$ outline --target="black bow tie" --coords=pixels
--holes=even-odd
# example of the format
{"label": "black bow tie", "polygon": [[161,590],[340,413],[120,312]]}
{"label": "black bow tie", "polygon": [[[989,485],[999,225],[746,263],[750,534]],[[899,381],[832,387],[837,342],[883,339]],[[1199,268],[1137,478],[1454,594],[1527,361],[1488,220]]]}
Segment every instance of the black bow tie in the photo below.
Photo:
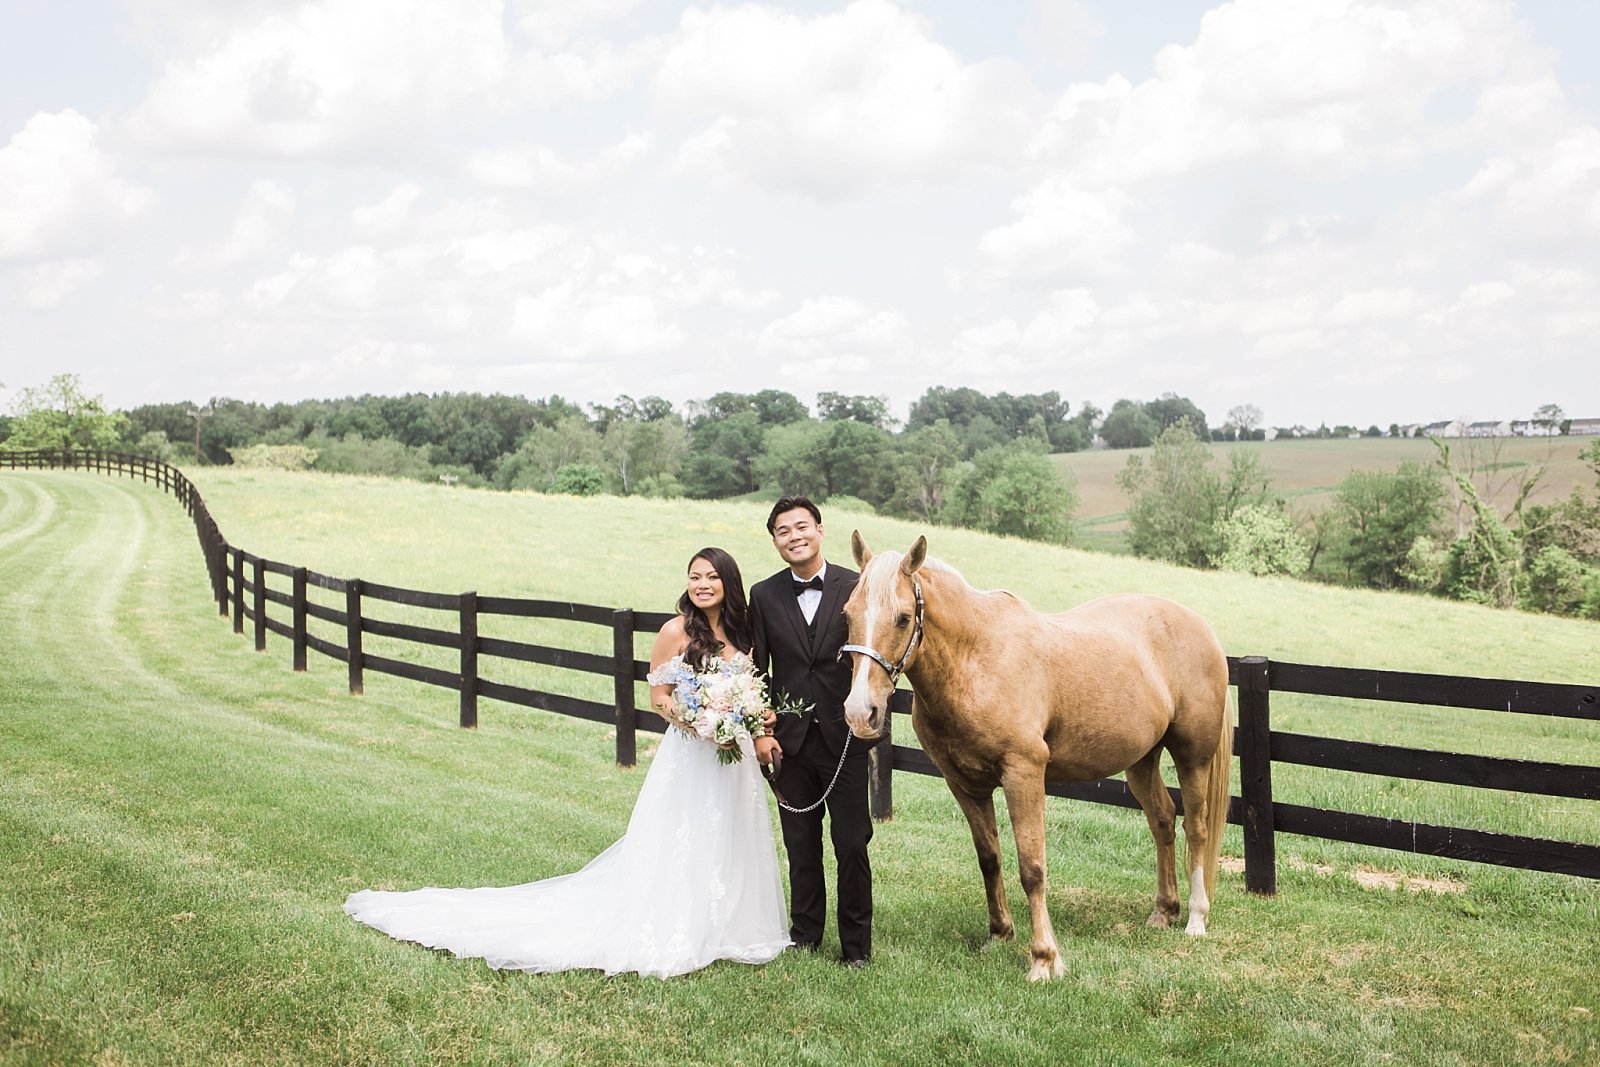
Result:
{"label": "black bow tie", "polygon": [[821,576],[817,575],[810,579],[805,581],[794,579],[793,584],[795,595],[799,596],[810,590],[822,591],[823,587],[823,580]]}

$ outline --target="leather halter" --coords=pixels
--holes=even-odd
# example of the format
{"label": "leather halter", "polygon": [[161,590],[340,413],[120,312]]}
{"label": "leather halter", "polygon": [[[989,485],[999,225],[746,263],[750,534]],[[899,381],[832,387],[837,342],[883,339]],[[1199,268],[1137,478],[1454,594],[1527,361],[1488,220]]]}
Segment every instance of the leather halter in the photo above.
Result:
{"label": "leather halter", "polygon": [[837,659],[841,660],[846,653],[855,653],[864,655],[882,667],[888,674],[891,687],[895,685],[904,671],[911,656],[920,643],[924,630],[924,599],[920,585],[916,577],[911,578],[915,602],[915,611],[913,629],[909,643],[897,662],[891,666],[887,658],[874,649],[866,646],[850,644],[841,645]]}

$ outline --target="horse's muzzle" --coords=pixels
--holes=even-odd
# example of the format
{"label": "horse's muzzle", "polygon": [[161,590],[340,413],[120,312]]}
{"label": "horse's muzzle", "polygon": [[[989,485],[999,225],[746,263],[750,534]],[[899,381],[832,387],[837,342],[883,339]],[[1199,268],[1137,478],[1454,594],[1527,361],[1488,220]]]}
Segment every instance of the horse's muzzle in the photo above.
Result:
{"label": "horse's muzzle", "polygon": [[883,723],[887,712],[886,708],[870,708],[865,714],[853,713],[847,706],[845,716],[847,725],[853,735],[858,739],[868,741],[880,739],[883,731]]}

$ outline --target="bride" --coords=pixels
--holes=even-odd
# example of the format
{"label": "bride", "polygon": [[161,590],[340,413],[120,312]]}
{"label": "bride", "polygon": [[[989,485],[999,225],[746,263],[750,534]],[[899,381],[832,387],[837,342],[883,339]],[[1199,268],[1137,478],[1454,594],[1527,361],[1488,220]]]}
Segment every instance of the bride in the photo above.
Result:
{"label": "bride", "polygon": [[[393,937],[483,960],[495,968],[542,972],[590,968],[612,974],[632,972],[664,978],[693,971],[722,958],[745,963],[767,963],[789,944],[786,912],[766,798],[749,737],[736,740],[744,758],[724,765],[715,744],[702,740],[684,722],[671,684],[652,684],[651,706],[671,723],[645,779],[624,836],[576,873],[511,887],[356,892],[347,899],[345,912]],[[660,631],[650,655],[653,676],[677,656],[696,671],[720,658],[747,670],[751,637],[748,608],[738,566],[729,554],[713,546],[692,557],[678,612]]]}

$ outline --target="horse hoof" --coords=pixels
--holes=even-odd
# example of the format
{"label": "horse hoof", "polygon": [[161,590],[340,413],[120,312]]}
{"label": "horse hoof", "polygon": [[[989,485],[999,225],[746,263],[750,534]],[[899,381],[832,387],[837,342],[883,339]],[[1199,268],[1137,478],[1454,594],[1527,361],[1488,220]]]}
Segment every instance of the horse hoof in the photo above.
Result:
{"label": "horse hoof", "polygon": [[1185,932],[1188,936],[1197,937],[1203,937],[1207,936],[1207,930],[1204,918],[1197,916],[1191,916],[1188,921]]}
{"label": "horse hoof", "polygon": [[1166,913],[1158,909],[1152,912],[1147,921],[1147,925],[1153,928],[1162,929],[1167,929],[1170,925],[1170,916]]}
{"label": "horse hoof", "polygon": [[1064,963],[1058,954],[1054,959],[1049,962],[1039,959],[1034,960],[1028,975],[1028,981],[1033,982],[1049,981],[1053,978],[1063,976],[1065,972]]}

